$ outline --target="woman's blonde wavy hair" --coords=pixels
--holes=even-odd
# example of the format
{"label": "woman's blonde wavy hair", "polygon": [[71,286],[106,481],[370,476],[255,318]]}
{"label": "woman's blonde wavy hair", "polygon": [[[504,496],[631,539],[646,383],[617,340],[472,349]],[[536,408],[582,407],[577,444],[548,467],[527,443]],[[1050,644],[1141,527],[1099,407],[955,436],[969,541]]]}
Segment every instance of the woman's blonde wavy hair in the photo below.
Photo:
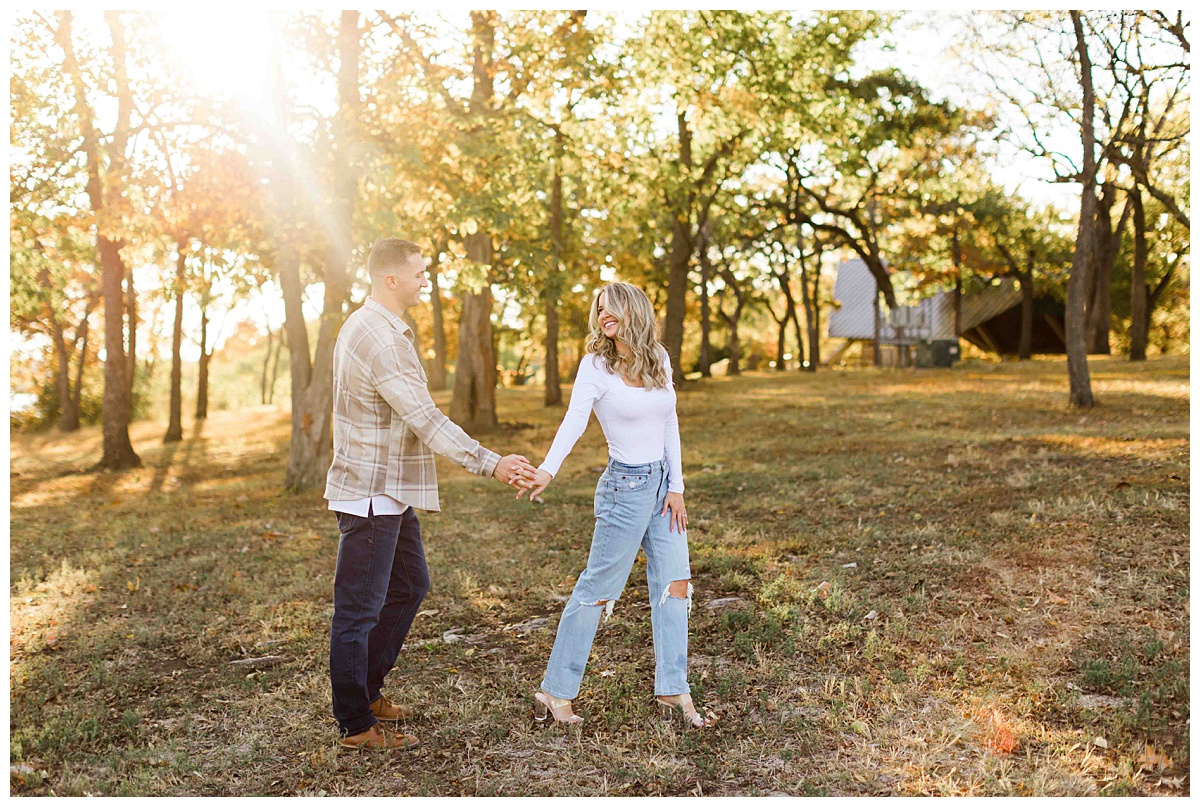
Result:
{"label": "woman's blonde wavy hair", "polygon": [[[589,318],[589,335],[586,345],[587,352],[598,354],[606,361],[608,369],[632,381],[638,379],[647,390],[664,389],[669,386],[670,378],[662,358],[662,348],[656,334],[656,316],[650,300],[642,290],[628,283],[615,282],[607,285],[596,295],[590,307]],[[606,296],[606,312],[618,320],[618,337],[629,345],[630,351],[624,358],[618,354],[615,340],[605,335],[599,325],[599,301],[602,294]]]}

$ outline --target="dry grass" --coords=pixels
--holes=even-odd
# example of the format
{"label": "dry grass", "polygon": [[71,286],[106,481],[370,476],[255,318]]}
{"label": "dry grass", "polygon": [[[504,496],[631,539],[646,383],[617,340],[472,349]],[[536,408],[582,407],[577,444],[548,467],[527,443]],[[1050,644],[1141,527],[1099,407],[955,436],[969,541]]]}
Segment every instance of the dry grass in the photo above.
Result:
{"label": "dry grass", "polygon": [[[653,657],[642,562],[637,565],[612,620],[602,626],[577,708],[588,720],[581,730],[534,728],[530,695],[540,680],[563,599],[586,559],[594,482],[605,451],[594,424],[539,507],[517,502],[502,487],[442,464],[443,513],[421,516],[434,586],[386,691],[415,706],[422,749],[402,761],[337,755],[325,667],[337,530],[318,493],[297,497],[279,493],[288,438],[286,414],[273,408],[218,414],[175,448],[160,446],[163,423],[137,423],[132,434],[146,467],[123,475],[81,472],[95,458],[99,434],[15,436],[11,470],[11,781],[14,794],[356,794],[1183,794],[1189,792],[1189,383],[1186,359],[1168,358],[1135,367],[1115,359],[1092,363],[1099,408],[1085,415],[1067,411],[1063,362],[960,366],[952,371],[756,374],[695,384],[681,399],[697,607],[693,616],[691,677],[696,698],[721,712],[720,730],[706,736],[656,724],[650,702]],[[500,411],[514,422],[484,442],[541,459],[562,413],[540,408],[540,389],[502,391]],[[276,669],[250,673],[228,662],[269,653],[289,659]]]}

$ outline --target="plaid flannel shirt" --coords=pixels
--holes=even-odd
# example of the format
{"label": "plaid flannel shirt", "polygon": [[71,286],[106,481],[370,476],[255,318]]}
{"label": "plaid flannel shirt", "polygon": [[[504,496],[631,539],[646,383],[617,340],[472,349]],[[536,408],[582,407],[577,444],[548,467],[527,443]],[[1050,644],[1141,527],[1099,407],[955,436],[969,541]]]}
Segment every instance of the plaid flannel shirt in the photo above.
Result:
{"label": "plaid flannel shirt", "polygon": [[326,500],[355,500],[383,493],[421,510],[440,510],[434,452],[444,455],[475,474],[490,477],[501,456],[481,446],[439,410],[429,394],[425,372],[421,365],[406,322],[370,298],[346,319],[336,342],[333,366],[333,460],[327,475]]}

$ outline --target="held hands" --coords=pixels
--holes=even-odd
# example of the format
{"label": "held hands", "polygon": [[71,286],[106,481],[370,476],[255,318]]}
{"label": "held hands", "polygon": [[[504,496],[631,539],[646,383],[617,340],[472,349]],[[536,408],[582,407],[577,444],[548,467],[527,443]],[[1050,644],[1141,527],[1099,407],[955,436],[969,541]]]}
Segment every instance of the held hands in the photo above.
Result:
{"label": "held hands", "polygon": [[682,533],[686,532],[687,522],[687,517],[683,494],[675,492],[667,492],[664,507],[660,515],[666,515],[669,509],[671,513],[669,527],[669,531],[676,531]]}
{"label": "held hands", "polygon": [[521,455],[511,454],[501,458],[494,470],[492,476],[502,483],[524,490],[531,486],[536,470],[529,462],[527,458]]}
{"label": "held hands", "polygon": [[532,483],[516,495],[518,499],[527,491],[529,492],[529,502],[540,501],[539,494],[549,485],[553,478],[550,473],[544,470],[536,469]]}

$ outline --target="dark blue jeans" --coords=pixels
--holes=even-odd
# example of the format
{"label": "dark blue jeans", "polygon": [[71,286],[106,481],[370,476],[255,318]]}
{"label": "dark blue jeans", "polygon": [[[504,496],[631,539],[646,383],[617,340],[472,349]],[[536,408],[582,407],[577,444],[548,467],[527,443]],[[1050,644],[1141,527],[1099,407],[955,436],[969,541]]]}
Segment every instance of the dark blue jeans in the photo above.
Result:
{"label": "dark blue jeans", "polygon": [[369,515],[365,517],[336,512],[340,534],[334,589],[334,611],[332,620],[329,664],[334,716],[344,737],[366,731],[377,722],[369,707],[380,695],[385,676],[393,667],[421,603],[431,586],[417,517],[411,507],[401,515]]}

